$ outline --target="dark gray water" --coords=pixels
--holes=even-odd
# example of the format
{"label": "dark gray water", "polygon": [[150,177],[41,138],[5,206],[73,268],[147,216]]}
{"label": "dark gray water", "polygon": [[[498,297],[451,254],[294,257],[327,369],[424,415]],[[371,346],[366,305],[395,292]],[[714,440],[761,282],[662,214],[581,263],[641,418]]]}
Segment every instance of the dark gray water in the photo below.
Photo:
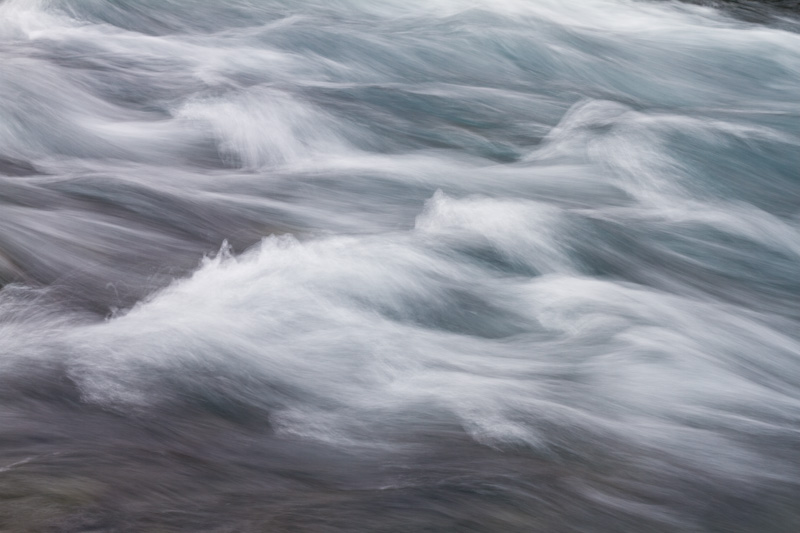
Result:
{"label": "dark gray water", "polygon": [[746,3],[720,10],[706,5],[618,0],[342,0],[319,2],[256,0],[6,0],[0,3],[0,470],[0,532],[700,532],[797,533],[800,529],[800,33],[792,12]]}

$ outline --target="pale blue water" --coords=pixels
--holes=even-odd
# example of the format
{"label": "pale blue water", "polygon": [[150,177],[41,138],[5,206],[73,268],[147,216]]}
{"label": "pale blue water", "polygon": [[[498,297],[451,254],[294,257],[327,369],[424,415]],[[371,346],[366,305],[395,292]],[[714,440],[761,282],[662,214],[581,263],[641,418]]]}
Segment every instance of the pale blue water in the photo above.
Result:
{"label": "pale blue water", "polygon": [[6,0],[0,3],[0,283],[0,531],[258,532],[267,531],[709,532],[796,533],[800,527],[800,36],[792,12],[757,8],[728,11],[677,2],[506,0],[276,2],[265,0]]}

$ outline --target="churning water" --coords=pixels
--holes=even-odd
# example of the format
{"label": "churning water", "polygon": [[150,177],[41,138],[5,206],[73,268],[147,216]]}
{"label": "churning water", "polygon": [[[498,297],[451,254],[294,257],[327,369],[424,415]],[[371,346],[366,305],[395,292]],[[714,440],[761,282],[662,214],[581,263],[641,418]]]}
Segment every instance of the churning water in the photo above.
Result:
{"label": "churning water", "polygon": [[0,347],[0,532],[702,532],[795,533],[800,529],[800,35],[790,14],[764,10],[759,21],[700,5],[623,0],[6,0],[0,3]]}

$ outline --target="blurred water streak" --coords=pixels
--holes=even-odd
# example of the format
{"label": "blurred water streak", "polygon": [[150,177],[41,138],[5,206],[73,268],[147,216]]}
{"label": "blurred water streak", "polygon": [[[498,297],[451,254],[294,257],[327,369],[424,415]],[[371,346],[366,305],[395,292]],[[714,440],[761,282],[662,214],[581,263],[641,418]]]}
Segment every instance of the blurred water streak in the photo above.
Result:
{"label": "blurred water streak", "polygon": [[180,531],[797,532],[800,525],[800,35],[787,12],[763,10],[759,24],[704,5],[620,0],[485,0],[286,2],[275,0],[6,0],[0,3],[0,411],[0,531]]}

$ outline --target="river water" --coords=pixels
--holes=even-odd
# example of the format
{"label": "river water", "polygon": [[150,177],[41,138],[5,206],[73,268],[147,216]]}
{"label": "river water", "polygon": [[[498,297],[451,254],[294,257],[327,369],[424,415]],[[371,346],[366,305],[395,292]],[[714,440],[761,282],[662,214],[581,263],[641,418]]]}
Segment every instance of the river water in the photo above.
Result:
{"label": "river water", "polygon": [[750,7],[745,12],[672,2],[525,0],[6,0],[0,3],[0,471],[0,532],[709,532],[796,533],[800,528],[800,26],[789,12]]}

